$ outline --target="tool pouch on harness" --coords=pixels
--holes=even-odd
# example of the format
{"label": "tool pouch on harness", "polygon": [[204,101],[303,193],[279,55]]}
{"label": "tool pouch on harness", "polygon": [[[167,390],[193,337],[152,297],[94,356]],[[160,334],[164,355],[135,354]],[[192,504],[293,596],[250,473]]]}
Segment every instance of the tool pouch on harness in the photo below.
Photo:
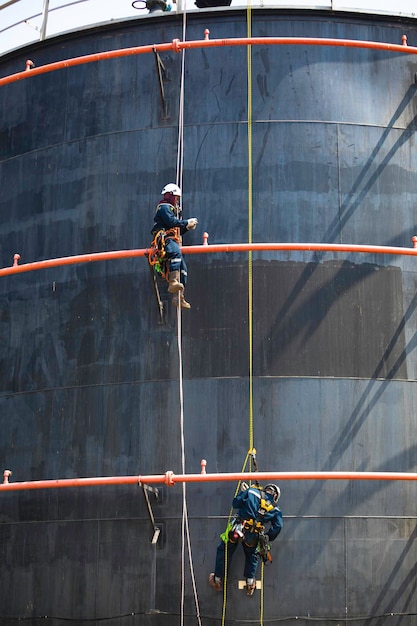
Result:
{"label": "tool pouch on harness", "polygon": [[244,542],[246,546],[254,548],[258,546],[259,538],[260,533],[262,533],[264,529],[262,523],[253,519],[251,519],[242,521],[244,536]]}
{"label": "tool pouch on harness", "polygon": [[225,543],[227,543],[229,540],[229,534],[232,529],[233,525],[233,521],[228,523],[226,529],[220,536],[221,540]]}
{"label": "tool pouch on harness", "polygon": [[222,537],[223,541],[227,542],[228,540],[232,543],[236,543],[242,540],[244,536],[242,520],[236,517],[231,520],[231,521],[228,525],[226,531]]}
{"label": "tool pouch on harness", "polygon": [[272,562],[272,557],[270,552],[269,537],[263,532],[259,532],[259,539],[257,549],[258,556],[260,557],[265,565],[270,565]]}

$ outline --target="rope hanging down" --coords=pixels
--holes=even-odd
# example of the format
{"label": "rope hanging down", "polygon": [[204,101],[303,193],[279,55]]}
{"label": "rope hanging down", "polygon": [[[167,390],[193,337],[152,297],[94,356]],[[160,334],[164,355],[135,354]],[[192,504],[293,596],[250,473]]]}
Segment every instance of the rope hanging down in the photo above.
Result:
{"label": "rope hanging down", "polygon": [[[201,618],[193,564],[190,535],[186,491],[186,483],[182,484],[182,535],[181,558],[181,601],[180,622],[181,626],[184,626],[185,592],[185,539],[187,544],[190,571],[195,603],[197,619],[199,626],[201,626]],[[181,462],[183,474],[185,472],[185,448],[184,425],[184,405],[183,382],[182,341],[182,334],[180,297],[178,298],[177,309],[177,336],[179,367],[180,418]],[[184,142],[184,89],[185,67],[185,48],[182,52],[179,110],[178,137],[177,164],[176,183],[182,189]],[[183,41],[185,41],[186,33],[186,0],[185,1],[183,15]]]}
{"label": "rope hanging down", "polygon": [[[248,251],[248,310],[249,352],[249,449],[243,466],[242,473],[246,470],[246,466],[249,460],[249,471],[252,471],[252,461],[257,472],[256,452],[254,448],[253,417],[253,261],[252,250]],[[248,243],[252,245],[253,231],[253,188],[252,184],[253,178],[252,151],[252,48],[248,44],[247,51],[247,109],[248,119],[247,130],[248,152]],[[222,626],[225,625],[227,598],[227,584],[228,562],[227,538],[233,511],[232,507],[229,513],[226,531],[225,564],[223,588]],[[263,624],[263,582],[264,566],[262,561],[261,573],[260,616],[260,626]],[[252,18],[250,0],[248,0],[247,9],[247,37],[251,38],[251,24]],[[234,496],[238,494],[242,481],[238,481]]]}
{"label": "rope hanging down", "polygon": [[[228,555],[230,535],[236,532],[237,528],[259,533],[256,553],[261,562],[261,576],[260,580],[261,584],[260,599],[260,623],[262,626],[263,620],[264,594],[263,595],[264,573],[264,567],[272,562],[268,537],[264,533],[263,524],[258,530],[254,530],[255,524],[253,520],[248,520],[243,523],[243,529],[241,522],[233,513],[233,505],[229,512],[226,528],[224,532],[220,536],[225,545],[224,548],[224,566],[223,589],[223,601],[221,625],[225,626],[227,599]],[[243,475],[249,464],[249,473],[253,474],[251,467],[252,462],[257,473],[258,469],[256,459],[256,449],[250,449],[247,454],[241,472]],[[237,496],[241,489],[245,490],[254,484],[256,489],[262,490],[262,488],[257,480],[251,478],[248,484],[239,479],[235,490],[233,500]],[[259,524],[255,526],[258,528]]]}
{"label": "rope hanging down", "polygon": [[[248,320],[249,342],[249,450],[248,454],[250,461],[250,471],[252,468],[252,461],[257,472],[256,453],[254,446],[253,407],[253,256],[252,251],[249,251],[248,258]],[[252,245],[253,237],[253,164],[252,121],[252,46],[248,44],[247,51],[247,104],[248,122],[247,126],[248,144],[248,243]],[[259,625],[263,626],[264,588],[264,560],[261,558],[261,575],[260,608]],[[252,38],[252,19],[251,0],[247,0],[247,37]]]}
{"label": "rope hanging down", "polygon": [[[224,626],[226,617],[227,593],[227,586],[228,564],[228,553],[227,546],[228,534],[231,527],[231,521],[233,514],[233,507],[231,507],[229,512],[227,524],[225,532],[221,536],[222,540],[226,542],[225,555],[225,564],[223,584],[223,597],[222,616],[221,625]],[[246,471],[246,467],[249,459],[252,458],[253,450],[249,450],[246,456],[241,472],[242,473]],[[234,493],[234,497],[236,497],[240,489],[242,481],[239,479]]]}

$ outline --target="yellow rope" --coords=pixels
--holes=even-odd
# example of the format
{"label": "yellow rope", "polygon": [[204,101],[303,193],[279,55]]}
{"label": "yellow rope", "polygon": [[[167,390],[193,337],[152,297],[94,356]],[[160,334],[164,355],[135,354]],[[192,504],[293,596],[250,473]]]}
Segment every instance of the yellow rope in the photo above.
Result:
{"label": "yellow rope", "polygon": [[[225,622],[226,613],[227,595],[227,585],[228,563],[228,543],[225,543],[225,560],[223,586],[223,596],[222,619],[221,624],[224,626]],[[241,472],[241,473],[245,472],[246,466],[251,454],[252,450],[251,448],[247,453]],[[241,481],[238,481],[236,489],[234,495],[236,497],[240,489]],[[228,520],[227,525],[229,525],[233,512],[233,505],[229,512]]]}
{"label": "yellow rope", "polygon": [[[248,460],[249,458],[249,470],[252,471],[252,458],[253,442],[254,438],[253,433],[253,288],[252,265],[252,251],[249,251],[248,260],[248,291],[249,345],[249,450],[246,456],[241,473],[245,471]],[[247,46],[247,65],[248,111],[248,242],[252,244],[252,130],[252,61],[251,46]],[[223,585],[223,593],[222,626],[225,624],[227,596],[228,546],[225,542],[225,565]],[[247,36],[251,38],[251,13],[250,0],[248,0],[247,15]],[[239,492],[241,481],[239,481],[236,488],[234,498]],[[233,507],[231,507],[228,518],[229,525],[233,511]],[[263,598],[261,595],[261,602],[263,605]],[[263,610],[261,607],[261,621]]]}
{"label": "yellow rope", "polygon": [[[252,244],[253,230],[253,169],[252,152],[253,148],[252,141],[252,47],[248,44],[247,51],[247,66],[248,112],[248,242]],[[249,332],[249,449],[248,456],[253,449],[254,445],[253,414],[253,264],[252,251],[249,251],[248,262],[248,314],[249,320],[248,324]],[[262,560],[261,569],[260,615],[260,626],[263,626],[264,596],[263,590],[264,580],[264,564]],[[252,37],[251,24],[252,17],[250,0],[248,0],[247,9],[247,38]],[[252,471],[252,455],[250,458],[250,471]]]}
{"label": "yellow rope", "polygon": [[[251,45],[247,45],[247,81],[248,99],[247,103],[248,113],[248,243],[252,243],[252,225],[253,215],[252,196],[253,192],[252,187],[253,168],[252,163],[252,50]],[[253,343],[253,287],[252,264],[252,251],[249,251],[248,262],[248,315],[249,319],[248,323],[249,331],[249,448],[253,449]],[[247,11],[247,37],[251,38],[251,9],[250,0],[248,0]]]}
{"label": "yellow rope", "polygon": [[223,596],[222,619],[222,623],[221,621],[222,626],[224,626],[225,622],[226,613],[227,595],[227,583],[228,561],[228,544],[226,543],[224,547],[225,552],[224,565],[224,569],[223,592]]}
{"label": "yellow rope", "polygon": [[263,622],[264,602],[264,563],[262,560],[261,565],[261,581],[260,602],[260,626],[263,626]]}

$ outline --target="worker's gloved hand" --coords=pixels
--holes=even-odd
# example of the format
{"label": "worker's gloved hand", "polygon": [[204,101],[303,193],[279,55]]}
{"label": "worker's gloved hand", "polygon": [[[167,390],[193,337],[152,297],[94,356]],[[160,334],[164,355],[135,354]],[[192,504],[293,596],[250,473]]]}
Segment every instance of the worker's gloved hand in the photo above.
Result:
{"label": "worker's gloved hand", "polygon": [[247,490],[248,488],[249,490],[249,486],[246,482],[242,482],[240,488],[242,492]]}
{"label": "worker's gloved hand", "polygon": [[187,230],[194,230],[196,227],[198,223],[198,222],[197,218],[191,218],[187,220]]}

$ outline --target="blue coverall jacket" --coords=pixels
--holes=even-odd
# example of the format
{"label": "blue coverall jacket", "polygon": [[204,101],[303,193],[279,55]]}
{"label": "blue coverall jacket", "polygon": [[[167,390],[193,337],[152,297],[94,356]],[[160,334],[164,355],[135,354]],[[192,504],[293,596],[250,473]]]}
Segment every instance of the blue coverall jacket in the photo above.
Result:
{"label": "blue coverall jacket", "polygon": [[[271,542],[277,537],[281,530],[283,525],[282,514],[279,508],[274,503],[272,495],[266,493],[255,487],[251,487],[236,496],[233,501],[233,507],[238,509],[237,516],[239,520],[251,520],[270,526],[265,532]],[[244,577],[247,579],[255,578],[258,565],[257,545],[259,536],[255,533],[250,532],[245,530],[242,545],[245,555]],[[234,543],[229,540],[226,545],[223,541],[218,545],[216,557],[215,576],[219,578],[224,578],[225,560],[225,551],[227,547],[228,558],[230,562],[238,544]]]}
{"label": "blue coverall jacket", "polygon": [[[173,228],[178,228],[181,236],[187,231],[188,220],[179,219],[175,213],[179,210],[168,202],[162,201],[157,205],[152,232],[153,236],[162,229],[166,231]],[[181,275],[181,282],[185,285],[187,281],[187,267],[182,254],[180,247],[176,240],[168,235],[165,241],[165,246],[166,258],[168,262],[168,270],[172,272],[176,271],[180,271]]]}
{"label": "blue coverall jacket", "polygon": [[[161,201],[157,206],[154,219],[154,224],[152,230],[152,234],[156,234],[159,230],[163,229],[167,230],[173,228],[180,228],[180,234],[183,235],[187,230],[188,220],[179,219],[175,214],[177,210],[176,207],[165,201]],[[181,213],[180,209],[178,213]]]}
{"label": "blue coverall jacket", "polygon": [[[283,523],[282,520],[282,514],[279,507],[275,506],[272,495],[264,492],[255,487],[251,487],[246,490],[239,493],[233,500],[233,507],[238,509],[238,517],[243,520],[248,520],[252,519],[256,522],[262,522],[265,526],[266,522],[270,522],[270,527],[266,533],[271,541],[275,539],[281,531]],[[261,506],[262,497],[266,502],[266,506]]]}

